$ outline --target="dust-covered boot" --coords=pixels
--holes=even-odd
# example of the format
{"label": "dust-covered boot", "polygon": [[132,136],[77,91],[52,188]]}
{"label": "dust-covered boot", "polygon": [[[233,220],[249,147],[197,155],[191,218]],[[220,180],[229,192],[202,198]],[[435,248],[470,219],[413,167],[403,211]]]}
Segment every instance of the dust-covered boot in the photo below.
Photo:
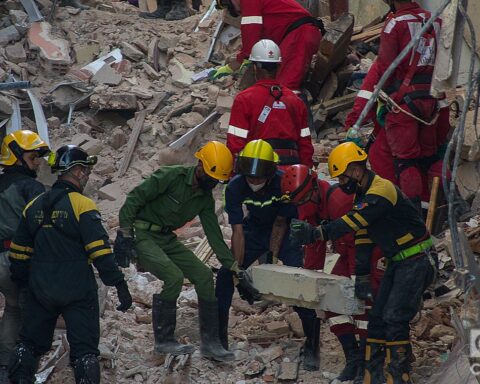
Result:
{"label": "dust-covered boot", "polygon": [[342,346],[345,356],[346,364],[344,368],[340,374],[336,379],[341,382],[345,381],[349,381],[355,379],[360,361],[360,352],[356,338],[354,333],[350,333],[348,334],[341,335],[337,337]]}
{"label": "dust-covered boot", "polygon": [[385,352],[385,341],[381,340],[367,338],[365,354],[365,373],[364,384],[384,384],[386,380],[384,374]]}
{"label": "dust-covered boot", "polygon": [[306,371],[315,371],[319,370],[320,364],[320,353],[319,355],[320,347],[319,341],[320,337],[320,320],[316,317],[304,317],[300,317],[302,322],[304,333],[306,337],[304,348],[304,357],[303,366]]}
{"label": "dust-covered boot", "polygon": [[176,325],[176,300],[162,300],[159,294],[153,294],[152,313],[152,320],[155,342],[154,351],[161,354],[170,354],[174,355],[189,354],[194,352],[194,346],[190,344],[181,344],[176,341],[174,337],[174,333]]}
{"label": "dust-covered boot", "polygon": [[198,302],[199,308],[199,321],[201,340],[201,346],[200,351],[204,357],[218,361],[223,362],[233,361],[235,357],[233,353],[225,349],[220,342],[219,333],[219,320],[218,305],[217,301],[206,301],[199,298]]}
{"label": "dust-covered boot", "polygon": [[219,311],[219,335],[220,341],[222,345],[225,350],[228,350],[228,331],[229,313],[224,311]]}
{"label": "dust-covered boot", "polygon": [[68,6],[82,10],[86,10],[90,9],[90,7],[81,3],[79,0],[62,0],[61,5],[62,6]]}
{"label": "dust-covered boot", "polygon": [[181,20],[186,18],[190,16],[190,12],[186,4],[186,0],[172,0],[172,7],[170,11],[166,14],[165,19],[169,21],[177,20]]}
{"label": "dust-covered boot", "polygon": [[141,12],[139,15],[140,17],[148,19],[156,19],[160,18],[164,19],[165,18],[167,13],[171,10],[172,7],[171,0],[157,0],[157,8],[155,11],[151,12]]}
{"label": "dust-covered boot", "polygon": [[73,363],[74,372],[75,380],[76,384],[100,384],[100,366],[99,361],[97,356],[92,354],[88,354],[76,359]]}
{"label": "dust-covered boot", "polygon": [[387,377],[387,384],[413,384],[410,377],[412,352],[410,341],[406,340],[404,341],[395,341],[386,343]]}

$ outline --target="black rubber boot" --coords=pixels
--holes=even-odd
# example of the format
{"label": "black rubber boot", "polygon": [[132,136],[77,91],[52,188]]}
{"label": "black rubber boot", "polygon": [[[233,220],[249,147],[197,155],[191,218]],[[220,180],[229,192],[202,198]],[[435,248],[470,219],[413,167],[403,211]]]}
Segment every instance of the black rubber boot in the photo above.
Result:
{"label": "black rubber boot", "polygon": [[300,317],[302,322],[304,333],[306,337],[304,348],[304,357],[303,366],[306,371],[315,371],[319,370],[320,364],[320,357],[319,353],[320,347],[319,341],[320,335],[320,320],[316,317]]}
{"label": "black rubber boot", "polygon": [[92,354],[87,354],[78,359],[73,362],[74,373],[75,379],[76,384],[100,384],[100,365],[97,356]]}
{"label": "black rubber boot", "polygon": [[32,347],[20,342],[15,348],[10,358],[10,361],[8,367],[8,377],[12,383],[19,384],[35,384],[35,374],[37,370],[39,362],[39,358],[35,357],[34,350]]}
{"label": "black rubber boot", "polygon": [[203,356],[207,358],[222,362],[234,361],[234,354],[223,347],[220,341],[219,334],[219,318],[218,305],[216,301],[211,302],[200,299],[198,300],[199,310],[199,319],[201,342],[201,346],[200,350]]}
{"label": "black rubber boot", "polygon": [[170,11],[166,14],[165,19],[169,21],[177,20],[181,20],[186,18],[190,16],[190,12],[186,4],[186,0],[172,0],[172,7]]}
{"label": "black rubber boot", "polygon": [[337,378],[338,381],[349,381],[354,379],[357,375],[358,366],[360,362],[360,352],[357,341],[355,335],[352,333],[339,336],[338,338],[342,346],[345,355],[346,363],[345,367]]}
{"label": "black rubber boot", "polygon": [[194,352],[194,346],[190,344],[181,344],[176,341],[174,337],[174,333],[176,325],[176,300],[170,301],[161,299],[159,294],[153,294],[152,313],[152,320],[155,342],[154,351],[161,354],[170,354],[174,355],[189,354]]}
{"label": "black rubber boot", "polygon": [[412,349],[409,340],[405,341],[387,342],[387,349],[386,353],[387,361],[387,384],[412,384],[410,376],[411,366],[410,364],[412,356]]}
{"label": "black rubber boot", "polygon": [[161,18],[164,19],[167,13],[171,10],[172,6],[171,4],[171,0],[157,0],[157,9],[153,12],[141,12],[139,15],[140,17],[148,19],[157,19]]}
{"label": "black rubber boot", "polygon": [[8,373],[7,366],[0,366],[0,384],[10,384],[10,380],[8,378]]}
{"label": "black rubber boot", "polygon": [[364,338],[360,338],[359,347],[359,359],[357,367],[357,372],[355,377],[353,381],[353,384],[362,384],[364,383],[365,371],[365,359],[366,339]]}
{"label": "black rubber boot", "polygon": [[365,373],[364,384],[384,384],[386,380],[384,374],[385,352],[385,342],[381,340],[373,339],[367,339],[365,357]]}
{"label": "black rubber boot", "polygon": [[81,3],[79,0],[62,0],[61,5],[64,6],[68,6],[79,9],[83,10],[87,10],[91,8],[90,7]]}
{"label": "black rubber boot", "polygon": [[230,313],[226,312],[219,311],[219,338],[222,345],[225,350],[228,350],[228,330],[229,314]]}

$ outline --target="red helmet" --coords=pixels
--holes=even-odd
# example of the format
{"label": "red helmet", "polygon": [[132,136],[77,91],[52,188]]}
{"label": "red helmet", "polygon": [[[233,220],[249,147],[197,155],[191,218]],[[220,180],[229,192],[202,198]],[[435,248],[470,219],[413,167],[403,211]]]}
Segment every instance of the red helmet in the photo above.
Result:
{"label": "red helmet", "polygon": [[282,194],[288,196],[290,200],[295,203],[302,201],[305,197],[313,188],[313,182],[317,176],[315,172],[305,165],[297,164],[286,167],[281,182],[281,186]]}

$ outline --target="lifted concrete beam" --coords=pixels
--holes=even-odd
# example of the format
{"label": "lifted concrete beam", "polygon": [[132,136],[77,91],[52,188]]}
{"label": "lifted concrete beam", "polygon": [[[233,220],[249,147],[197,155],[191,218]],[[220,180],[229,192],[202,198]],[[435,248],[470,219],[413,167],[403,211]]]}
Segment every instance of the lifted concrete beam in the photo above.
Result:
{"label": "lifted concrete beam", "polygon": [[254,266],[250,268],[251,273],[254,285],[265,298],[277,300],[288,305],[293,305],[341,314],[351,315],[364,313],[364,303],[354,297],[354,281],[349,278],[305,269],[278,265],[264,264],[265,265]]}

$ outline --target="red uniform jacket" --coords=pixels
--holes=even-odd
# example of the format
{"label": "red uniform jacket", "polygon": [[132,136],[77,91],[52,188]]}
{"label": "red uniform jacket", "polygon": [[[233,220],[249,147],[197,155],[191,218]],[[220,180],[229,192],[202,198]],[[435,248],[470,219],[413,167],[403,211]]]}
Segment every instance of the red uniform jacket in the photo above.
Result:
{"label": "red uniform jacket", "polygon": [[[374,91],[380,77],[377,66],[377,61],[374,61],[367,74],[362,84],[361,89],[358,93],[355,99],[353,109],[348,115],[345,122],[345,129],[347,130],[355,124],[364,108],[371,97]],[[376,110],[374,106],[361,124],[364,124],[375,119]]]}
{"label": "red uniform jacket", "polygon": [[241,62],[249,57],[253,45],[262,39],[268,39],[272,40],[279,46],[289,26],[294,22],[304,17],[311,16],[310,13],[294,0],[241,0],[240,5],[242,18],[241,23],[242,49],[237,55],[237,60]]}
{"label": "red uniform jacket", "polygon": [[261,80],[254,85],[239,93],[235,98],[232,108],[227,137],[227,146],[234,156],[241,151],[248,142],[257,139],[279,139],[293,142],[297,146],[300,163],[312,167],[313,146],[307,120],[307,111],[303,101],[289,89],[281,86],[281,96],[277,101],[270,93],[272,86],[280,86],[275,80]]}
{"label": "red uniform jacket", "polygon": [[[408,44],[422,27],[422,22],[429,20],[431,13],[423,9],[416,3],[413,2],[401,4],[395,13],[389,15],[382,30],[379,53],[377,59],[378,72],[380,76],[385,72],[392,62],[396,59],[399,54]],[[384,88],[392,84],[396,80],[402,82],[408,73],[410,65],[414,56],[418,52],[420,58],[416,66],[415,75],[424,74],[432,74],[433,72],[436,53],[436,36],[439,36],[440,28],[440,19],[433,24],[434,28],[434,32],[430,38],[422,37],[416,47],[403,60],[386,83]]]}

